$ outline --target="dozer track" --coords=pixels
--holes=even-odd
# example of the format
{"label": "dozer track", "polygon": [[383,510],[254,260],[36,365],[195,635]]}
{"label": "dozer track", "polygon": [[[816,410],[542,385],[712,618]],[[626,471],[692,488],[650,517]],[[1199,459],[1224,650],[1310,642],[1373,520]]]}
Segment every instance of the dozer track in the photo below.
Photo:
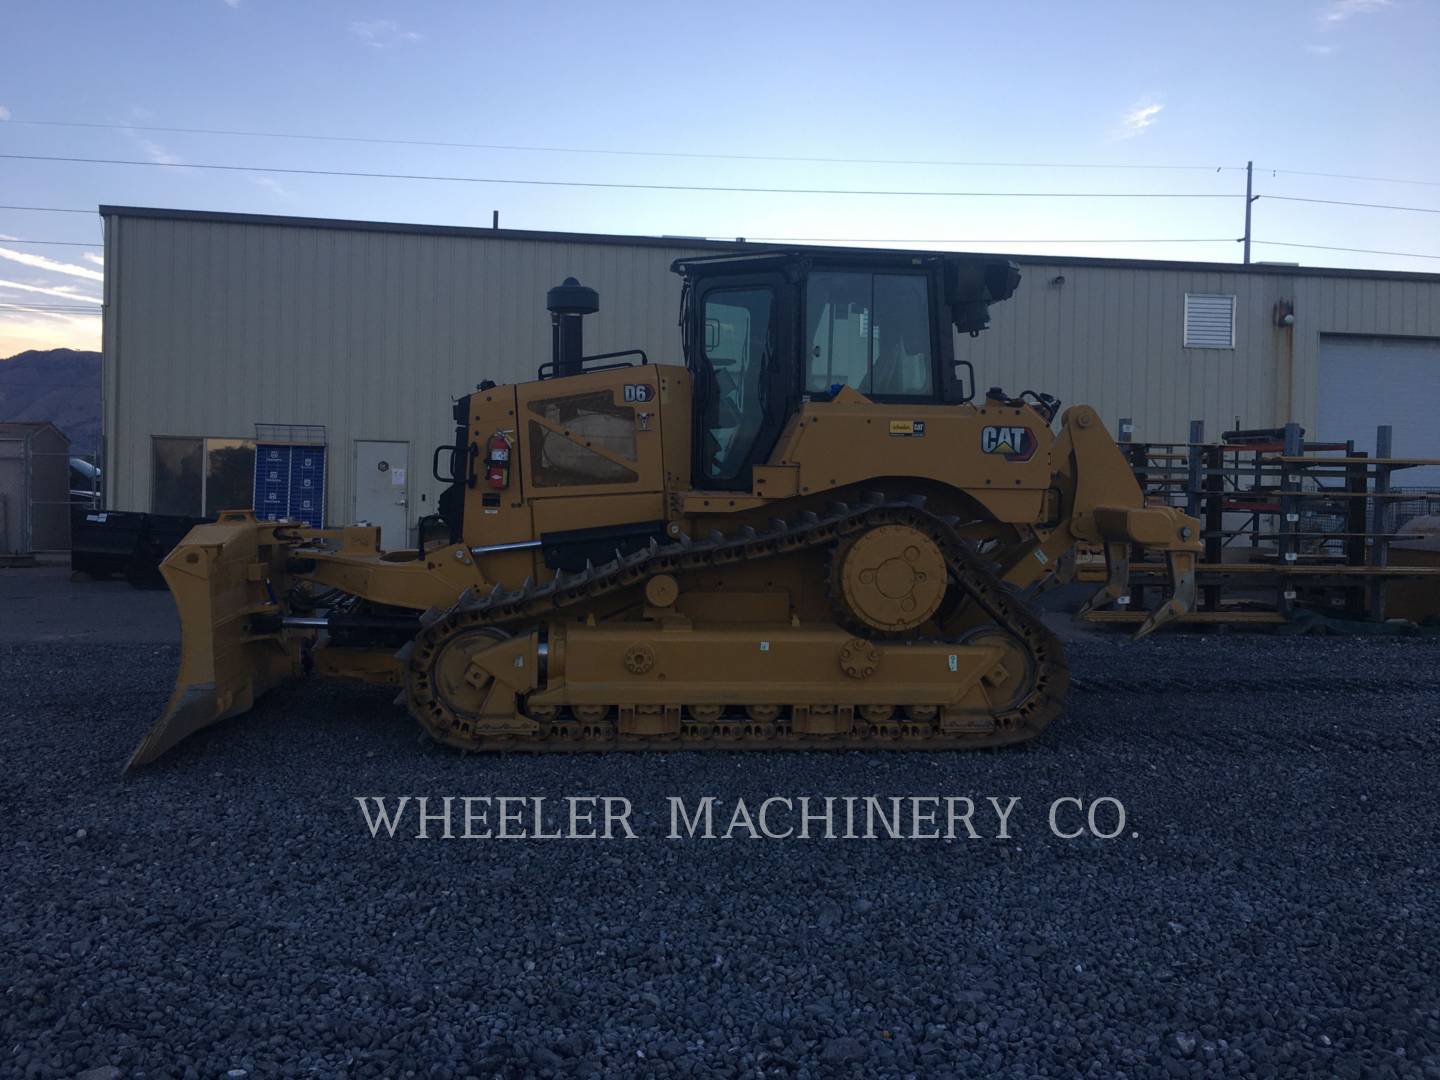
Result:
{"label": "dozer track", "polygon": [[[448,611],[429,613],[419,636],[402,650],[407,676],[401,698],[428,733],[439,741],[468,750],[566,751],[696,747],[873,749],[972,748],[1025,741],[1038,735],[1062,710],[1068,673],[1061,642],[954,532],[954,522],[925,511],[923,497],[894,502],[874,494],[858,505],[832,504],[824,515],[808,512],[791,521],[772,519],[769,528],[657,543],[604,564],[512,590],[497,586],[486,595],[468,589]],[[657,660],[649,642],[663,649],[664,630],[653,621],[598,621],[586,618],[603,598],[642,586],[658,574],[683,579],[693,572],[807,551],[817,553],[876,527],[899,524],[921,531],[941,550],[951,581],[990,621],[966,626],[956,637],[893,639],[895,635],[858,633],[854,620],[837,615],[836,625],[731,629],[711,624],[694,627],[701,635],[718,635],[719,648],[738,637],[778,650],[793,638],[792,656],[831,656],[817,695],[785,699],[771,667],[763,677],[738,668],[727,673],[730,701],[718,703],[686,691],[683,678],[668,699],[662,682],[627,696],[626,686],[641,686]],[[610,698],[594,701],[597,691],[577,696],[574,681],[549,687],[558,657],[554,647],[570,628],[606,631],[627,648]],[[462,659],[465,705],[456,700],[456,661],[442,658],[462,642],[477,650]],[[886,701],[884,680],[868,680],[885,667],[905,672],[903,690]],[[466,707],[490,694],[491,708]]]}

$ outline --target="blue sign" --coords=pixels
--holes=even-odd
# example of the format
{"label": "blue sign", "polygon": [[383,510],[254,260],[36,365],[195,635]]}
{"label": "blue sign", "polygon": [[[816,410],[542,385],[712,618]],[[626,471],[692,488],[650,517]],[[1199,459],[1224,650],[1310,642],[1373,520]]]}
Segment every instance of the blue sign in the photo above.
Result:
{"label": "blue sign", "polygon": [[255,514],[262,520],[285,520],[298,521],[315,528],[324,527],[325,446],[259,443],[256,448],[254,496]]}

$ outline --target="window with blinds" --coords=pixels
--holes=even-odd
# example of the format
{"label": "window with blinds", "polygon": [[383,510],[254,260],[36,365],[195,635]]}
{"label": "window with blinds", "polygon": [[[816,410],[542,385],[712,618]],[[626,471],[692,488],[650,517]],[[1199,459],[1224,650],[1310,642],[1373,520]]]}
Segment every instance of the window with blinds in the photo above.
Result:
{"label": "window with blinds", "polygon": [[1235,349],[1235,295],[1191,294],[1186,293],[1184,303],[1184,348]]}

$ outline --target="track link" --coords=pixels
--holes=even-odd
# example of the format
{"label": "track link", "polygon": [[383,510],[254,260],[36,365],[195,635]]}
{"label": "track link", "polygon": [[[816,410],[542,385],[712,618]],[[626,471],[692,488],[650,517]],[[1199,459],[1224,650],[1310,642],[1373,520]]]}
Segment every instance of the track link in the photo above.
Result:
{"label": "track link", "polygon": [[[668,545],[654,541],[646,548],[537,584],[529,578],[518,589],[466,590],[449,610],[426,617],[424,629],[402,653],[407,663],[406,703],[421,725],[437,740],[469,750],[648,750],[707,747],[737,749],[817,748],[912,749],[971,748],[1025,741],[1038,735],[1062,710],[1068,675],[1061,642],[955,533],[952,523],[925,510],[923,496],[895,502],[874,494],[858,504],[833,503],[824,514],[807,512],[790,521],[775,518],[764,532],[751,527],[699,539],[683,536]],[[828,547],[877,526],[900,523],[922,530],[938,544],[953,582],[991,619],[984,627],[1017,639],[1028,655],[1033,684],[1028,693],[994,713],[992,731],[947,731],[934,707],[903,708],[763,703],[719,713],[681,701],[670,707],[683,715],[678,734],[651,736],[624,734],[615,720],[617,710],[638,707],[615,701],[610,707],[578,706],[570,710],[537,709],[532,717],[539,729],[531,734],[488,732],[459,720],[438,703],[431,669],[445,642],[458,633],[484,626],[512,633],[586,611],[597,600],[637,588],[656,573],[682,576],[697,571]],[[798,733],[794,715],[803,708],[810,715],[837,710],[832,734]],[[977,629],[971,625],[960,638],[923,641],[963,646]],[[876,644],[897,645],[874,634]]]}

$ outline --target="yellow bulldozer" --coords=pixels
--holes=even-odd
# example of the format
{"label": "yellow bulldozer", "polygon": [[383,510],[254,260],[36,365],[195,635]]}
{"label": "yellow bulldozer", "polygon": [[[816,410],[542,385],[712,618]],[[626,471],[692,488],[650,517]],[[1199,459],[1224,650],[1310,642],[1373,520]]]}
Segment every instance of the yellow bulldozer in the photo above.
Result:
{"label": "yellow bulldozer", "polygon": [[970,748],[1030,740],[1061,712],[1069,674],[1060,641],[1027,606],[1032,593],[1062,579],[1076,544],[1104,546],[1108,576],[1091,605],[1122,597],[1131,556],[1150,554],[1170,564],[1170,597],[1139,630],[1143,635],[1190,609],[1200,525],[1172,508],[1147,507],[1130,469],[1093,408],[1067,408],[1045,393],[976,392],[973,370],[955,346],[989,326],[989,306],[1014,294],[1020,270],[1007,260],[945,254],[780,251],[678,259],[684,364],[652,364],[642,351],[584,355],[583,317],[598,310],[598,295],[571,278],[548,293],[554,352],[531,382],[499,386],[487,380],[455,404],[455,440],[435,450],[443,536],[406,550],[381,550],[377,527],[312,528],[236,510],[192,530],[161,566],[182,618],[182,662],[169,706],[128,762],[146,764],[195,731],[246,711],[279,682],[304,674],[387,685],[433,739],[470,751],[704,748]]}

